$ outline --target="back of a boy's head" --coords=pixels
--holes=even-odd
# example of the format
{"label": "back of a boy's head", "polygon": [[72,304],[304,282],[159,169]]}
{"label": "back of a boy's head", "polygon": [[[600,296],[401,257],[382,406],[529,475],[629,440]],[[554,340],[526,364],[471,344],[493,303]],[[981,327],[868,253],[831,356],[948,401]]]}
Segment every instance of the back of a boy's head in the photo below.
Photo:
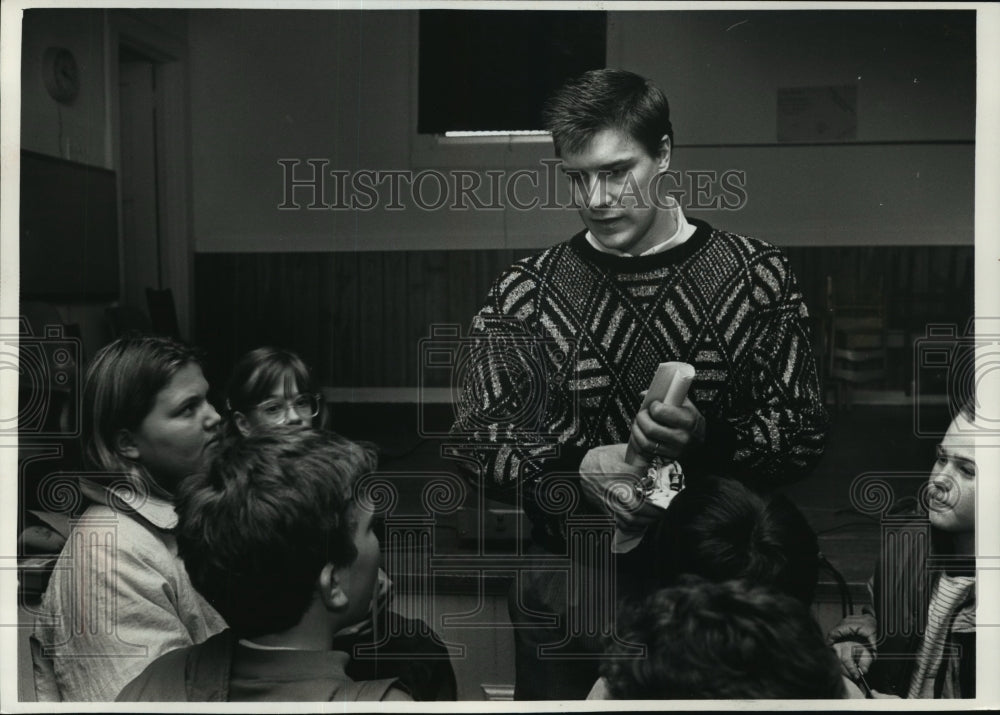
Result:
{"label": "back of a boy's head", "polygon": [[805,518],[792,502],[782,495],[761,496],[739,482],[729,479],[709,479],[686,488],[676,496],[653,534],[656,556],[650,562],[652,587],[668,586],[685,574],[697,575],[712,581],[743,579],[753,584],[768,586],[810,604],[813,600],[818,576],[819,554],[817,538]]}
{"label": "back of a boy's head", "polygon": [[841,698],[844,692],[839,663],[805,604],[773,590],[737,581],[714,583],[695,577],[686,577],[673,587],[653,592],[646,600],[632,603],[621,612],[618,631],[624,643],[645,645],[647,654],[639,658],[622,657],[622,645],[613,645],[601,670],[615,699],[736,699]]}
{"label": "back of a boy's head", "polygon": [[293,427],[275,427],[225,445],[206,472],[188,478],[180,487],[177,499],[179,550],[193,583],[238,635],[248,637],[282,631],[298,623],[314,597],[318,575],[329,561],[341,567],[352,563],[357,554],[353,540],[353,512],[352,489],[356,478],[375,469],[374,453],[333,433]]}

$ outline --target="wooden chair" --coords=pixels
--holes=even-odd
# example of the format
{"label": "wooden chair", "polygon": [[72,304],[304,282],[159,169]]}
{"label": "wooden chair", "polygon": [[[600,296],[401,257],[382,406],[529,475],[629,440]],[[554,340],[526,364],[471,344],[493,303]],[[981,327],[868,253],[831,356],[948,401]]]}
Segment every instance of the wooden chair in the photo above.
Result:
{"label": "wooden chair", "polygon": [[114,340],[127,332],[137,332],[148,335],[151,331],[151,325],[149,317],[141,309],[131,305],[124,304],[122,305],[113,305],[106,308],[105,313],[108,333],[110,340]]}
{"label": "wooden chair", "polygon": [[[828,384],[835,388],[837,410],[843,405],[849,408],[852,402],[854,390],[863,385],[885,383],[888,371],[888,334],[884,298],[877,303],[856,305],[839,305],[835,302],[831,282],[828,278],[828,318],[827,345],[829,349],[825,376]],[[882,295],[881,284],[878,289],[878,295]]]}
{"label": "wooden chair", "polygon": [[171,289],[160,289],[146,288],[147,304],[153,332],[159,335],[180,339],[180,330],[174,300]]}

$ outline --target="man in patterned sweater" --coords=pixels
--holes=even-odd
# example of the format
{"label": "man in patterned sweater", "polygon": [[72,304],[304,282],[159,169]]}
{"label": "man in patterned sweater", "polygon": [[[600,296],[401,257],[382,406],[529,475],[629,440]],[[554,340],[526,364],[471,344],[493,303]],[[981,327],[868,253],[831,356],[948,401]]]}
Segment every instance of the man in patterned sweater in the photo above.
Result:
{"label": "man in patterned sweater", "polygon": [[[473,340],[453,434],[465,439],[464,459],[478,463],[478,480],[490,495],[521,504],[532,519],[536,553],[565,554],[567,492],[557,485],[569,483],[576,512],[611,513],[619,524],[640,529],[658,515],[654,506],[625,507],[608,487],[612,479],[644,472],[624,463],[626,443],[645,458],[678,459],[689,480],[707,472],[736,477],[759,490],[803,478],[822,454],[827,426],[801,294],[781,250],[762,241],[726,232],[685,217],[678,204],[660,192],[661,178],[669,167],[673,137],[666,97],[649,80],[621,70],[596,70],[568,83],[551,98],[544,114],[564,171],[572,182],[586,230],[536,256],[519,261],[497,279],[473,325]],[[511,616],[517,628],[517,699],[583,698],[594,681],[596,662],[538,656],[537,645],[561,640],[550,628],[525,628],[524,611],[567,613],[588,599],[550,569],[528,569],[511,595]],[[677,408],[656,401],[640,412],[641,395],[661,361],[687,361],[698,371],[686,401]],[[595,639],[582,648],[597,651]]]}

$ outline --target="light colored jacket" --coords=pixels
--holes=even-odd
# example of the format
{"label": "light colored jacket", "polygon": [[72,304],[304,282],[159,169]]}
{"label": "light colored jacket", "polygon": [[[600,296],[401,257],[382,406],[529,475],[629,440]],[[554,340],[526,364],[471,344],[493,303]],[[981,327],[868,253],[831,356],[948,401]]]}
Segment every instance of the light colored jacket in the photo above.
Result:
{"label": "light colored jacket", "polygon": [[88,483],[82,490],[94,502],[73,525],[41,603],[32,638],[37,693],[40,699],[47,697],[70,701],[113,701],[121,689],[157,657],[175,649],[202,642],[225,628],[224,620],[193,587],[178,552],[173,530],[178,520],[172,503],[148,494],[130,510],[110,497],[106,490]]}

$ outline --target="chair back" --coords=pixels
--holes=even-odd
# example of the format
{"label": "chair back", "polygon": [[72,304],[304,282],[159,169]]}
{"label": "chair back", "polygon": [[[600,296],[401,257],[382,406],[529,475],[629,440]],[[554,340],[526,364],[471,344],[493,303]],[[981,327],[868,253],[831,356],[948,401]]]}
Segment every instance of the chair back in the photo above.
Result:
{"label": "chair back", "polygon": [[146,291],[149,314],[154,333],[176,339],[181,339],[179,325],[172,290],[147,288]]}

